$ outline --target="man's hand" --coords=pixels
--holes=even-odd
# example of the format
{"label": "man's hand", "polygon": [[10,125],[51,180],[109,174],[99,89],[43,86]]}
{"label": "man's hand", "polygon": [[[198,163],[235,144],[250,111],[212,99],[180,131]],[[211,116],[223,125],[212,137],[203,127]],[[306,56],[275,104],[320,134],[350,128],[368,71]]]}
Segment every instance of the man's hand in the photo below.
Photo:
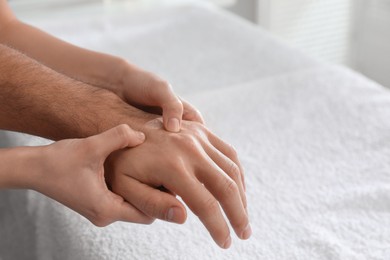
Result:
{"label": "man's hand", "polygon": [[123,198],[113,193],[107,188],[104,177],[104,161],[113,151],[127,147],[133,147],[141,144],[144,140],[145,136],[141,133],[131,130],[129,126],[125,125],[120,125],[101,134],[84,139],[69,139],[57,142],[49,146],[35,148],[43,150],[38,152],[42,155],[39,162],[33,162],[34,165],[38,165],[40,169],[36,175],[26,184],[27,188],[31,188],[61,203],[77,212],[85,217],[97,226],[105,226],[116,221],[125,221],[146,224],[153,222],[154,218],[144,214],[124,200]]}
{"label": "man's hand", "polygon": [[120,97],[130,105],[138,107],[147,112],[156,113],[163,116],[163,123],[166,130],[173,132],[177,132],[180,130],[182,119],[190,121],[195,121],[200,123],[204,123],[201,113],[189,103],[180,98],[174,93],[171,85],[154,74],[141,69],[124,61],[121,63],[116,63],[119,71],[123,71],[119,74],[117,79],[112,78],[111,80],[118,83],[112,85],[112,90]]}
{"label": "man's hand", "polygon": [[251,232],[246,207],[246,202],[243,173],[236,154],[233,148],[225,143],[200,124],[195,122],[183,121],[181,131],[177,133],[169,133],[163,129],[162,120],[158,118],[147,122],[142,130],[148,136],[144,143],[136,148],[119,151],[110,156],[106,164],[106,178],[113,191],[121,196],[148,216],[179,223],[183,223],[186,218],[185,207],[174,197],[177,193],[189,207],[202,221],[218,245],[227,249],[231,243],[230,232],[219,206],[221,205],[237,235],[242,239],[250,238]]}

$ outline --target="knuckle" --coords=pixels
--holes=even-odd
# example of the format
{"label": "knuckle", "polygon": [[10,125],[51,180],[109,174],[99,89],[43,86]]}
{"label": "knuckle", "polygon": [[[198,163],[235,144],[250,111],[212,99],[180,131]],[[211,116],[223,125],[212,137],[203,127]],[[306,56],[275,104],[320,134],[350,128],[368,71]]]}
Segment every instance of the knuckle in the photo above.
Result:
{"label": "knuckle", "polygon": [[171,101],[172,104],[176,105],[177,108],[181,108],[179,109],[181,110],[185,109],[183,108],[183,104],[179,97],[177,96],[172,92],[173,97]]}
{"label": "knuckle", "polygon": [[180,156],[176,156],[178,157],[173,157],[172,160],[169,161],[170,165],[170,167],[173,171],[172,175],[173,174],[175,175],[179,174],[182,175],[186,174],[185,166],[184,165],[183,158]]}
{"label": "knuckle", "polygon": [[156,80],[156,85],[157,85],[162,88],[165,88],[170,89],[171,87],[170,83],[166,80],[159,78],[157,79]]}
{"label": "knuckle", "polygon": [[192,135],[199,139],[206,140],[207,140],[208,134],[209,136],[209,131],[203,124],[199,122],[193,121],[189,127],[189,131],[190,130]]}
{"label": "knuckle", "polygon": [[208,198],[203,204],[203,206],[206,212],[217,212],[215,211],[219,210],[219,203],[213,198]]}
{"label": "knuckle", "polygon": [[117,134],[120,138],[121,137],[125,138],[128,137],[130,131],[130,127],[129,126],[125,124],[123,124],[119,125],[116,129]]}
{"label": "knuckle", "polygon": [[96,214],[89,220],[96,226],[99,227],[103,227],[107,226],[113,222],[114,221],[105,215],[100,213]]}
{"label": "knuckle", "polygon": [[230,179],[228,179],[225,184],[223,190],[224,188],[224,194],[226,195],[235,194],[233,193],[238,193],[239,191],[237,184],[232,180]]}
{"label": "knuckle", "polygon": [[165,93],[165,95],[168,99],[163,103],[167,103],[163,105],[167,105],[169,104],[172,108],[172,109],[176,108],[178,110],[182,111],[183,109],[183,103],[179,97],[175,95],[172,86],[168,81],[160,79],[156,79],[154,83],[156,87],[152,89],[156,92],[154,94]]}
{"label": "knuckle", "polygon": [[160,92],[161,90],[165,92],[173,92],[171,84],[167,81],[159,78],[157,80],[156,78],[155,85],[159,88]]}
{"label": "knuckle", "polygon": [[117,129],[118,132],[123,135],[127,135],[127,133],[131,130],[129,126],[126,124],[122,124],[118,126]]}
{"label": "knuckle", "polygon": [[111,216],[110,213],[109,209],[100,204],[101,205],[96,205],[95,207],[91,209],[91,216],[88,218],[95,226],[100,227],[104,227],[114,222],[114,221]]}
{"label": "knuckle", "polygon": [[200,133],[206,132],[208,131],[206,127],[202,124],[198,122],[194,121],[192,121],[191,124],[189,124],[187,128],[192,132],[197,133],[202,132]]}
{"label": "knuckle", "polygon": [[183,113],[183,105],[179,98],[172,93],[172,95],[162,104],[163,108],[170,109],[168,110],[172,113],[181,114]]}
{"label": "knuckle", "polygon": [[159,206],[163,203],[160,202],[162,202],[160,197],[153,196],[149,195],[151,196],[146,197],[144,201],[141,206],[142,210],[148,215],[153,217],[162,218],[163,218],[162,210],[161,210]]}
{"label": "knuckle", "polygon": [[198,151],[198,143],[196,139],[196,136],[190,133],[182,133],[178,141],[181,143],[179,145],[186,149],[191,151],[193,152]]}
{"label": "knuckle", "polygon": [[193,110],[189,111],[188,112],[187,116],[193,120],[197,120],[195,121],[193,121],[199,123],[204,127],[203,122],[203,120],[204,122],[202,113],[198,110],[194,108]]}
{"label": "knuckle", "polygon": [[240,175],[240,170],[238,166],[233,162],[231,162],[230,165],[228,173],[228,175],[235,179],[239,177]]}
{"label": "knuckle", "polygon": [[95,226],[100,227],[105,227],[112,223],[112,221],[108,221],[107,219],[101,218],[92,218],[94,219],[90,220]]}

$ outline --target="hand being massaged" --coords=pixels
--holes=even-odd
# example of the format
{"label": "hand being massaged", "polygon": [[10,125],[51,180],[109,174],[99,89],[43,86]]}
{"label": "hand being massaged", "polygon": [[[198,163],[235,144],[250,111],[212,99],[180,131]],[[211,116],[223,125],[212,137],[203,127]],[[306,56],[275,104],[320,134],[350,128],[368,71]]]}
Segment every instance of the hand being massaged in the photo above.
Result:
{"label": "hand being massaged", "polygon": [[[66,139],[47,146],[14,148],[1,151],[3,163],[11,163],[17,158],[22,162],[7,182],[0,183],[0,187],[33,189],[57,201],[79,213],[98,226],[105,226],[117,221],[124,221],[136,223],[149,224],[156,218],[177,223],[184,223],[186,219],[186,207],[176,198],[177,194],[201,220],[217,244],[223,248],[228,248],[231,243],[230,232],[219,206],[220,204],[237,235],[242,239],[248,239],[251,234],[246,208],[245,185],[241,167],[234,149],[209,131],[205,126],[197,122],[183,121],[181,130],[177,133],[171,133],[164,130],[162,118],[156,118],[146,123],[142,132],[133,131],[128,125],[120,125],[101,134],[82,139]],[[107,189],[107,183],[112,189]]]}
{"label": "hand being massaged", "polygon": [[[113,191],[118,194],[148,216],[182,224],[186,218],[186,210],[180,201],[176,199],[176,195],[180,196],[187,205],[201,220],[217,244],[224,248],[229,248],[231,241],[229,229],[220,209],[221,205],[235,232],[242,239],[248,239],[252,234],[246,209],[247,205],[245,191],[244,176],[236,153],[234,149],[212,133],[203,125],[197,122],[183,121],[181,130],[177,133],[171,133],[164,130],[162,118],[156,118],[146,123],[142,131],[146,136],[146,141],[142,144],[135,148],[122,150],[111,155],[106,164],[106,178]],[[161,187],[168,192],[160,191]]]}

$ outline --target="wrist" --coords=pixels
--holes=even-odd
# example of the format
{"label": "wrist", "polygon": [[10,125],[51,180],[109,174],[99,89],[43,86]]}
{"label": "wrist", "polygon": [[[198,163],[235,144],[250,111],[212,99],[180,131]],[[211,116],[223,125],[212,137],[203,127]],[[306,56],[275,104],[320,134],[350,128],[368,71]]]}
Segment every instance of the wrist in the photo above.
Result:
{"label": "wrist", "polygon": [[85,66],[88,68],[76,75],[72,75],[72,77],[79,81],[92,85],[96,87],[108,90],[116,94],[122,98],[122,88],[123,84],[122,80],[122,76],[126,75],[129,65],[127,61],[119,57],[106,54],[102,53],[93,52],[89,52],[89,63],[94,64],[91,66]]}
{"label": "wrist", "polygon": [[117,58],[117,60],[112,64],[115,69],[110,74],[107,78],[109,79],[110,85],[110,90],[126,102],[130,102],[129,97],[132,96],[130,92],[136,90],[138,86],[146,83],[144,82],[150,79],[145,78],[145,71],[144,71],[135,65],[128,62],[125,59]]}
{"label": "wrist", "polygon": [[43,147],[20,147],[8,149],[4,149],[1,153],[2,153],[0,175],[0,188],[17,189],[34,189],[39,181],[43,179],[39,177],[42,173],[42,169],[44,160],[42,150],[45,148]]}
{"label": "wrist", "polygon": [[100,86],[114,93],[118,96],[123,100],[125,95],[124,94],[125,78],[127,74],[131,71],[131,67],[129,63],[125,60],[119,57],[117,57],[111,56],[107,68],[104,69],[105,73],[102,75],[104,75],[101,79],[106,81],[105,86]]}

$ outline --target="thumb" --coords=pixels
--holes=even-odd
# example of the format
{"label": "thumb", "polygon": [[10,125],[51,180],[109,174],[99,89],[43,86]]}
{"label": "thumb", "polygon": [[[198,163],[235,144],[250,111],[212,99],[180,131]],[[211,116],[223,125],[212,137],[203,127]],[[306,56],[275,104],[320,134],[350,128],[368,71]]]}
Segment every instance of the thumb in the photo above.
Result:
{"label": "thumb", "polygon": [[98,135],[90,137],[96,145],[100,155],[107,157],[114,151],[128,147],[133,147],[143,143],[145,139],[145,135],[141,132],[136,131],[132,129],[126,124],[122,124],[106,131]]}
{"label": "thumb", "polygon": [[171,100],[165,103],[161,106],[163,111],[163,122],[165,129],[171,132],[179,132],[181,127],[181,123],[183,112],[183,104],[179,98],[177,96],[173,95],[171,98]]}
{"label": "thumb", "polygon": [[154,87],[150,93],[150,100],[152,100],[155,105],[161,107],[162,111],[164,128],[168,131],[173,132],[179,132],[181,127],[181,123],[183,115],[183,110],[184,110],[182,101],[174,94],[172,87],[169,83],[164,82],[158,87]]}

